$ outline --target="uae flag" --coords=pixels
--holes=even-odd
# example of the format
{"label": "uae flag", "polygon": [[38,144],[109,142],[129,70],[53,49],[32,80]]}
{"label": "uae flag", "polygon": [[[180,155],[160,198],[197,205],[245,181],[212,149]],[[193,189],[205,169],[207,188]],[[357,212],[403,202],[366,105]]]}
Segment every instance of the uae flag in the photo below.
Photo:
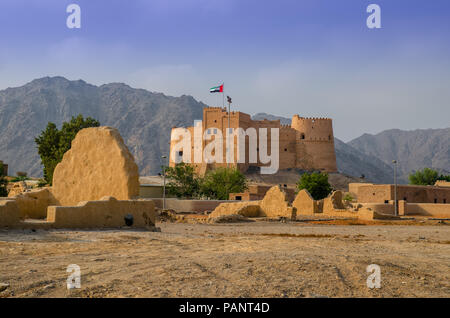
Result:
{"label": "uae flag", "polygon": [[222,83],[222,85],[214,87],[213,86],[210,90],[210,93],[217,93],[220,92],[218,93],[222,92],[223,94],[223,89],[224,85]]}

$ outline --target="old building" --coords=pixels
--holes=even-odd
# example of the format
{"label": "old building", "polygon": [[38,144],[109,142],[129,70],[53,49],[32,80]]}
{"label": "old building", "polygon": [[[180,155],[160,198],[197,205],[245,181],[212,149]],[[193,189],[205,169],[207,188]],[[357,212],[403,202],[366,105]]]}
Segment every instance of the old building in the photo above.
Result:
{"label": "old building", "polygon": [[[438,186],[401,185],[397,185],[397,200],[403,200],[410,203],[450,203],[450,187]],[[358,202],[367,203],[388,203],[390,201],[395,199],[395,186],[391,184],[381,184],[359,183],[349,183],[349,192],[356,198]]]}
{"label": "old building", "polygon": [[[229,114],[225,108],[213,107],[205,107],[203,111],[203,119],[198,128],[202,130],[200,136],[195,137],[194,126],[183,129],[192,136],[190,143],[191,149],[180,149],[174,146],[180,143],[181,138],[173,138],[175,130],[180,130],[174,126],[172,130],[170,165],[172,166],[181,159],[186,162],[187,151],[191,154],[187,156],[200,174],[204,174],[207,170],[231,165],[237,167],[240,171],[244,172],[250,169],[258,169],[269,165],[260,161],[261,153],[260,145],[261,137],[261,128],[267,128],[267,149],[271,149],[272,143],[271,128],[277,128],[279,133],[279,162],[278,169],[298,168],[304,170],[318,170],[328,172],[333,172],[337,171],[332,122],[331,118],[305,118],[297,115],[293,116],[291,125],[282,125],[279,120],[252,120],[250,115],[235,110]],[[245,136],[245,153],[239,155],[246,160],[238,160],[239,149],[237,142],[238,137],[234,137],[234,158],[232,163],[227,163],[226,146],[224,142],[221,162],[206,162],[203,156],[199,158],[194,156],[195,152],[200,150],[202,154],[205,147],[214,140],[219,132],[225,138],[228,127],[235,129],[240,128],[247,132],[249,128],[255,128],[257,143],[252,140],[250,135]],[[256,162],[249,158],[250,146],[254,147],[257,154]],[[205,139],[204,135],[212,137]]]}

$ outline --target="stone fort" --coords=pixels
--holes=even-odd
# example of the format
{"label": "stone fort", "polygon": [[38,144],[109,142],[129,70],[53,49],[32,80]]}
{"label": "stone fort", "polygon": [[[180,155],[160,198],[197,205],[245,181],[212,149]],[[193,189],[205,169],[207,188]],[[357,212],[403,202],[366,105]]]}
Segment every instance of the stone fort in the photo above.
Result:
{"label": "stone fort", "polygon": [[[203,112],[203,119],[201,123],[201,141],[191,138],[190,161],[200,175],[212,169],[229,165],[226,161],[225,143],[224,142],[223,159],[222,163],[208,163],[204,161],[203,156],[200,162],[194,160],[194,149],[201,145],[202,154],[205,147],[214,139],[206,140],[202,136],[209,134],[215,135],[219,129],[225,139],[227,127],[235,129],[240,128],[246,130],[254,127],[259,141],[260,128],[267,128],[267,150],[271,150],[271,143],[270,128],[279,128],[279,169],[287,169],[294,168],[304,170],[316,170],[326,172],[336,172],[337,170],[332,122],[331,118],[305,118],[295,114],[292,119],[291,125],[282,125],[279,120],[252,120],[249,114],[237,111],[228,112],[224,107],[204,107]],[[249,163],[249,137],[245,136],[245,163],[238,163],[237,157],[238,149],[236,140],[234,144],[234,162],[230,165],[244,172],[251,170],[256,172],[261,166],[268,166],[260,161],[259,154],[256,163]],[[173,166],[182,159],[186,162],[186,156],[185,149],[179,150],[175,146],[180,139],[171,138],[170,166]],[[182,128],[188,131],[194,137],[194,127]],[[179,127],[172,127],[172,133]],[[255,150],[259,153],[259,147]]]}

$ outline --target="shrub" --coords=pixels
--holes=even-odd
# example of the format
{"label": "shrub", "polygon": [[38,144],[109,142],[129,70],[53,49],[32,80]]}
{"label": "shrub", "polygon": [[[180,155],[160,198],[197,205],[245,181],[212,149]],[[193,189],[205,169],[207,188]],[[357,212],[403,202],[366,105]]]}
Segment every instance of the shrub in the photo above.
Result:
{"label": "shrub", "polygon": [[299,190],[306,189],[316,201],[324,198],[328,196],[331,192],[332,188],[328,181],[328,174],[324,173],[314,172],[312,173],[304,173],[301,177],[297,184],[297,189]]}
{"label": "shrub", "polygon": [[247,187],[247,182],[245,176],[238,170],[234,168],[218,168],[208,173],[201,184],[201,192],[203,195],[212,199],[223,200],[228,200],[230,193],[239,193],[244,191]]}
{"label": "shrub", "polygon": [[425,168],[422,170],[416,171],[416,172],[409,175],[409,178],[410,184],[415,185],[434,185],[436,181],[437,181],[439,176],[437,171],[429,168]]}
{"label": "shrub", "polygon": [[169,180],[166,186],[167,192],[180,198],[197,198],[200,194],[200,187],[201,179],[195,172],[193,167],[184,163],[180,163],[175,165],[175,167],[162,167],[166,172],[166,176]]}

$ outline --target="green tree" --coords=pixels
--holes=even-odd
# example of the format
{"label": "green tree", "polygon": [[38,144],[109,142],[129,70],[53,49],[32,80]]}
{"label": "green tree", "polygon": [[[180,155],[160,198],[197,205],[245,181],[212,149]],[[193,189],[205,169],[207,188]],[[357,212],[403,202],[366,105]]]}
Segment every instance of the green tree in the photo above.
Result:
{"label": "green tree", "polygon": [[445,175],[442,174],[436,179],[439,180],[450,182],[450,175]]}
{"label": "green tree", "polygon": [[53,174],[55,167],[62,159],[65,152],[71,148],[71,143],[78,132],[82,129],[90,127],[97,127],[101,124],[96,120],[88,116],[85,120],[81,114],[76,117],[72,117],[70,121],[63,123],[61,130],[58,130],[55,124],[50,121],[45,129],[38,137],[34,138],[38,148],[38,153],[41,157],[41,161],[44,167],[44,178],[48,184],[52,185]]}
{"label": "green tree", "polygon": [[419,170],[409,175],[409,183],[413,185],[434,185],[436,181],[437,181],[439,176],[437,171],[429,168],[424,168],[423,170]]}
{"label": "green tree", "polygon": [[228,200],[230,193],[239,193],[244,191],[247,187],[247,181],[244,175],[238,170],[234,168],[218,168],[208,173],[201,184],[201,193],[206,196],[212,199],[223,200]]}
{"label": "green tree", "polygon": [[4,174],[3,176],[4,170],[3,163],[0,162],[0,197],[5,197],[8,195],[7,188],[7,179],[6,181]]}
{"label": "green tree", "polygon": [[166,172],[166,177],[169,181],[166,186],[167,192],[180,198],[197,198],[200,194],[200,189],[201,179],[195,172],[193,167],[182,162],[182,163],[177,164],[173,167],[162,167]]}
{"label": "green tree", "polygon": [[324,198],[328,196],[331,192],[332,188],[328,181],[328,174],[326,173],[312,172],[314,173],[304,173],[301,177],[297,184],[297,189],[299,190],[306,189],[316,201]]}

